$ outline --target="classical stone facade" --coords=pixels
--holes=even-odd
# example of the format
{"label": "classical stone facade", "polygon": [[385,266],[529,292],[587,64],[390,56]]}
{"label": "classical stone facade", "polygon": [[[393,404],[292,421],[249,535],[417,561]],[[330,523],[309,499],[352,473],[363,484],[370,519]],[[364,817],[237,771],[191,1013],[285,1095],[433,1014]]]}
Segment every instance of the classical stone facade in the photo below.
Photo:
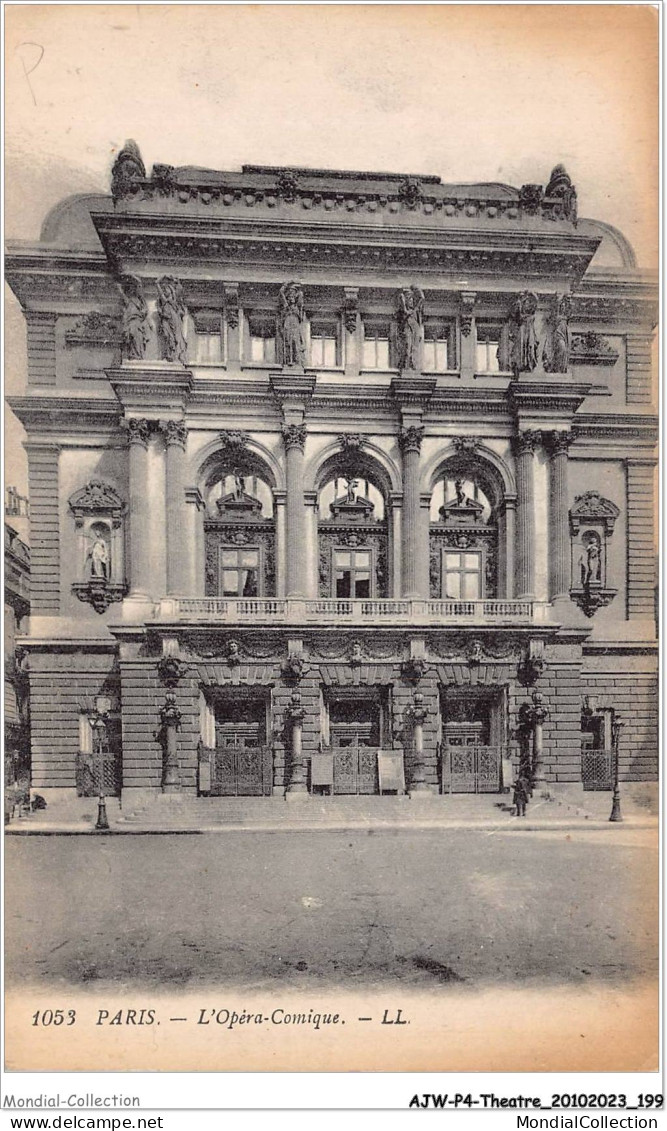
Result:
{"label": "classical stone facade", "polygon": [[[7,277],[25,312],[28,344],[27,390],[10,403],[27,430],[31,508],[32,608],[24,648],[31,689],[33,790],[52,799],[106,789],[132,800],[174,791],[192,795],[286,796],[341,793],[498,791],[521,762],[548,787],[609,787],[614,724],[621,722],[620,765],[624,780],[654,779],[657,773],[654,503],[657,428],[651,379],[651,343],[656,314],[656,281],[638,269],[626,239],[603,223],[578,218],[576,190],[560,165],[546,186],[445,185],[436,177],[248,166],[235,173],[156,165],[148,176],[135,144],[128,144],[114,167],[111,195],[71,197],[48,215],[39,243],[10,246]],[[92,741],[99,696],[106,702],[103,747]]]}

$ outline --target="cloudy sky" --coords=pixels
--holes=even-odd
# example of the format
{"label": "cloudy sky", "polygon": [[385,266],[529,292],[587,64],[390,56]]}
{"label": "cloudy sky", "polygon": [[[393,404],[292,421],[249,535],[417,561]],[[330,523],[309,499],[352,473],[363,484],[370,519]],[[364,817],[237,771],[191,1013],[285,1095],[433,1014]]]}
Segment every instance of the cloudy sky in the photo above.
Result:
{"label": "cloudy sky", "polygon": [[[553,165],[563,161],[578,188],[580,213],[619,226],[633,243],[642,266],[655,264],[655,205],[657,174],[657,11],[648,5],[431,5],[411,4],[317,5],[158,5],[154,4],[6,6],[6,231],[8,238],[37,238],[44,213],[66,194],[107,190],[112,158],[127,137],[136,138],[145,161],[233,169],[245,162],[437,173],[445,181],[546,182]],[[23,381],[21,347],[9,349],[20,321],[9,301],[7,389],[12,393]],[[13,427],[8,438],[13,449],[17,433]]]}

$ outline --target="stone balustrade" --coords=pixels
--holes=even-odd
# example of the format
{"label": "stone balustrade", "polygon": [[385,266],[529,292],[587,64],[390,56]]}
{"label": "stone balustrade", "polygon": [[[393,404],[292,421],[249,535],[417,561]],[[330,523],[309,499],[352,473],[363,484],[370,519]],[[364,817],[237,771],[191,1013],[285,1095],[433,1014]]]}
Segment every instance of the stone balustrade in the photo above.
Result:
{"label": "stone balustrade", "polygon": [[199,597],[177,598],[166,597],[155,606],[155,617],[158,621],[215,624],[304,624],[425,625],[429,626],[549,623],[551,606],[547,603],[527,600],[482,600],[476,601],[401,599],[380,599],[238,598]]}

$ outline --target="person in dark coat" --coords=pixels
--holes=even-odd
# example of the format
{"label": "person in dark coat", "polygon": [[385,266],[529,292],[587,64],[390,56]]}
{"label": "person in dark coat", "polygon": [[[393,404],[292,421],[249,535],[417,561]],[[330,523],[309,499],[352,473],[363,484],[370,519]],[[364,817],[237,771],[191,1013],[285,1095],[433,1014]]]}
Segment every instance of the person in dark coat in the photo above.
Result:
{"label": "person in dark coat", "polygon": [[515,783],[514,790],[513,800],[516,807],[516,816],[525,816],[527,804],[531,795],[530,782],[524,774],[520,774]]}

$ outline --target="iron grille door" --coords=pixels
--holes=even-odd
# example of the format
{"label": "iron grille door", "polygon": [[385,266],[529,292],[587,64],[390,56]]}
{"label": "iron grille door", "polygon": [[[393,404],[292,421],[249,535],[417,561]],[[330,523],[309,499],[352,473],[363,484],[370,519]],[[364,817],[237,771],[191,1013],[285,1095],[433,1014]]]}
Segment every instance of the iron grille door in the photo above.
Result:
{"label": "iron grille door", "polygon": [[614,754],[612,750],[589,748],[582,748],[581,767],[583,788],[587,791],[607,791],[613,789],[613,764]]}
{"label": "iron grille door", "polygon": [[333,794],[374,794],[379,792],[377,769],[377,748],[351,745],[349,746],[332,748],[333,760]]}
{"label": "iron grille door", "polygon": [[452,744],[443,747],[442,758],[442,791],[453,793],[498,793],[500,789],[501,765],[504,748],[466,744]]}

